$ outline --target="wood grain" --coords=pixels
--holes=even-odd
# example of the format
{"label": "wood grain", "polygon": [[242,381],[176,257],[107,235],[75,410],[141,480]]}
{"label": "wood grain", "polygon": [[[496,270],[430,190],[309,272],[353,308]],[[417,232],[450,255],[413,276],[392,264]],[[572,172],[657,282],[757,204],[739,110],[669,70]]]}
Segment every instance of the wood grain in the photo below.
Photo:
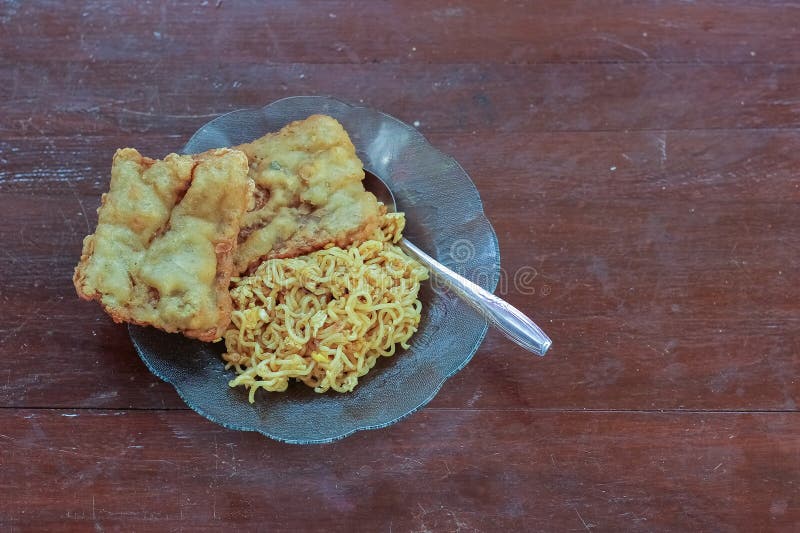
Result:
{"label": "wood grain", "polygon": [[473,132],[486,136],[498,131],[508,132],[723,129],[796,129],[800,124],[800,109],[796,96],[800,88],[800,64],[547,64],[525,65],[461,64],[432,64],[423,68],[410,64],[294,64],[232,63],[203,59],[190,63],[173,61],[157,63],[135,60],[124,62],[36,62],[0,65],[0,110],[5,116],[0,133],[6,136],[133,134],[189,134],[218,114],[245,107],[258,107],[291,95],[326,95],[374,107],[411,123],[418,121],[423,132]]}
{"label": "wood grain", "polygon": [[63,5],[55,1],[6,6],[4,16],[9,34],[2,47],[23,60],[92,61],[130,60],[133,54],[145,61],[195,62],[201,55],[222,62],[295,63],[452,63],[475,62],[525,63],[560,62],[766,62],[800,62],[797,5],[790,2],[748,1],[663,2],[652,0],[633,3],[618,0],[510,2],[475,1],[456,5],[442,0],[381,1],[358,3],[342,0],[222,2],[176,1],[159,5],[97,1]]}
{"label": "wood grain", "polygon": [[[662,200],[724,204],[764,202],[793,204],[800,199],[800,155],[794,148],[800,141],[800,130],[729,130],[701,131],[518,132],[514,131],[474,132],[424,131],[425,135],[434,146],[457,159],[484,195],[498,194],[505,188],[515,190],[508,200],[522,202],[533,200],[541,207],[583,202]],[[128,132],[99,135],[41,136],[5,136],[0,139],[0,149],[6,162],[0,169],[0,188],[7,193],[70,195],[74,192],[83,201],[98,203],[97,196],[107,189],[112,155],[117,147],[134,146],[154,157],[161,157],[172,151],[178,151],[195,131],[189,128],[192,120],[175,120],[175,129],[184,133],[140,135]],[[73,166],[62,165],[65,154],[76,161]],[[493,203],[487,202],[487,210],[492,214]]]}
{"label": "wood grain", "polygon": [[691,530],[738,531],[743,519],[755,530],[789,529],[800,520],[800,498],[796,486],[800,437],[797,413],[767,414],[711,413],[533,413],[523,410],[428,409],[383,432],[377,449],[373,433],[359,433],[339,443],[310,447],[283,445],[253,434],[227,431],[189,412],[75,411],[0,411],[0,455],[6,476],[18,480],[17,486],[0,485],[0,526],[64,530],[75,528],[156,530],[217,528],[225,524],[244,526],[256,523],[274,530],[345,531],[357,522],[359,530],[430,531],[473,530],[562,530],[647,531],[674,529],[676,522]]}
{"label": "wood grain", "polygon": [[[198,530],[228,528],[323,531],[792,531],[800,520],[798,418],[800,355],[800,149],[800,3],[759,1],[461,2],[430,1],[188,2],[127,3],[89,0],[82,2],[2,2],[0,6],[0,243],[0,357],[0,530]],[[293,447],[216,426],[186,408],[173,389],[150,374],[134,353],[124,327],[113,324],[94,304],[77,301],[70,280],[83,236],[94,228],[99,195],[107,189],[111,156],[117,147],[134,146],[155,158],[179,149],[197,128],[220,113],[298,94],[325,94],[380,109],[418,126],[434,145],[458,159],[476,183],[500,242],[504,275],[497,292],[538,321],[556,341],[547,358],[535,359],[492,331],[469,365],[446,384],[427,408],[388,429],[359,433],[331,446]]]}

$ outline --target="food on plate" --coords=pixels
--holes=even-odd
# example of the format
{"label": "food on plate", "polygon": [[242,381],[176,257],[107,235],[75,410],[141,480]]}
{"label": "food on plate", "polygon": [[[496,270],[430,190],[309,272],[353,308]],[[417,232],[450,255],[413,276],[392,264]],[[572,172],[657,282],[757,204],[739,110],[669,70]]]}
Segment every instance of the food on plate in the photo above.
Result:
{"label": "food on plate", "polygon": [[404,347],[420,323],[419,283],[429,277],[426,269],[408,256],[397,245],[406,222],[403,213],[389,213],[363,185],[364,171],[352,143],[341,124],[329,116],[315,115],[243,145],[192,155],[169,154],[162,160],[149,159],[132,148],[119,149],[113,158],[110,191],[103,195],[95,233],[86,237],[73,280],[79,297],[98,301],[115,321],[146,325],[206,341],[225,340],[224,362],[238,374],[229,385],[247,387],[252,403],[258,390],[283,391],[294,378],[319,391],[351,391],[381,356],[393,356],[398,345]]}
{"label": "food on plate", "polygon": [[392,356],[398,344],[404,348],[420,323],[421,303],[418,298],[420,282],[428,277],[426,269],[407,256],[397,244],[406,221],[402,213],[389,213],[379,219],[380,226],[373,230],[365,241],[345,249],[334,246],[295,258],[270,259],[262,263],[249,277],[234,278],[231,293],[233,300],[232,324],[224,335],[227,350],[222,359],[239,374],[229,384],[248,388],[250,402],[254,402],[256,390],[284,391],[293,377],[320,392],[332,389],[341,392],[351,391],[381,356]]}
{"label": "food on plate", "polygon": [[321,249],[331,243],[342,248],[368,237],[376,229],[382,210],[374,196],[363,188],[364,171],[349,136],[340,123],[330,116],[313,115],[304,120],[291,123],[276,133],[270,133],[250,143],[235,147],[246,153],[250,164],[250,176],[255,183],[254,202],[243,218],[234,262],[236,273],[252,272],[265,259],[294,257]]}
{"label": "food on plate", "polygon": [[191,156],[171,154],[159,161],[144,157],[134,149],[126,148],[117,151],[113,160],[109,192],[103,195],[95,233],[84,238],[82,254],[73,279],[78,295],[85,299],[98,301],[115,321],[147,325],[206,341],[218,340],[230,321],[231,303],[229,287],[240,222],[248,204],[252,186],[249,182],[247,157],[241,151],[221,149]]}

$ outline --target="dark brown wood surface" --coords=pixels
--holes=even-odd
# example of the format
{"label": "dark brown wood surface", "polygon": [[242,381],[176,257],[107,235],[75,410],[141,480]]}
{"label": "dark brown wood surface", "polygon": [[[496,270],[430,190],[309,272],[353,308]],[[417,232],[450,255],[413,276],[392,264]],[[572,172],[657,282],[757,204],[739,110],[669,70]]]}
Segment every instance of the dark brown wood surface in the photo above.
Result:
{"label": "dark brown wood surface", "polygon": [[[444,1],[178,2],[0,2],[0,302],[0,526],[2,530],[192,531],[230,526],[245,530],[382,531],[795,531],[800,523],[800,72],[800,3],[756,1],[450,2]],[[322,446],[293,446],[218,427],[186,408],[172,388],[150,374],[134,353],[124,327],[113,324],[96,305],[78,301],[70,280],[84,234],[93,229],[114,148],[131,145],[156,158],[179,148],[200,125],[221,113],[297,94],[323,94],[370,106],[414,123],[439,148],[455,157],[473,177],[498,234],[505,273],[535,272],[526,292],[502,283],[499,293],[537,320],[555,340],[549,356],[538,360],[492,331],[470,364],[447,383],[428,408],[393,426]]]}

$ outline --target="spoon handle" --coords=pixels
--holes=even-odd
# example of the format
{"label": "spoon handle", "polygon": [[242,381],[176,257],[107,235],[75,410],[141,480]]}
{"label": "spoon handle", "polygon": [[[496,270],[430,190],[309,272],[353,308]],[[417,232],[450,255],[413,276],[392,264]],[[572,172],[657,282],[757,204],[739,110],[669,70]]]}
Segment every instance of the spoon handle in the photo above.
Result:
{"label": "spoon handle", "polygon": [[522,347],[540,356],[544,355],[552,344],[551,340],[534,322],[513,306],[460,275],[454,272],[431,257],[405,238],[401,238],[399,244],[408,254],[428,268],[432,275],[439,282],[455,293],[471,306],[507,337]]}

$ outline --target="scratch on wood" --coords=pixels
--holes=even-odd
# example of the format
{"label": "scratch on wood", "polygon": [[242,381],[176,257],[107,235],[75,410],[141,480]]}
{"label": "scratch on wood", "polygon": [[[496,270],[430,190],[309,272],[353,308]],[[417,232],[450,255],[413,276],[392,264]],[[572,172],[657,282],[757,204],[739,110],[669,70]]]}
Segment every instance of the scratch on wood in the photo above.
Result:
{"label": "scratch on wood", "polygon": [[12,254],[7,250],[4,250],[4,254],[10,259],[12,263],[17,263],[18,261],[18,259]]}
{"label": "scratch on wood", "polygon": [[80,208],[84,220],[86,225],[87,235],[92,233],[90,224],[88,216],[84,205],[79,195],[78,194],[74,184],[69,176],[65,175],[65,180],[71,192],[78,204]]}
{"label": "scratch on wood", "polygon": [[[12,444],[20,447],[35,448],[54,453],[71,455],[76,457],[85,458],[98,462],[101,461],[111,461],[119,458],[115,456],[109,456],[98,454],[83,453],[78,451],[67,449],[43,445],[30,441],[21,443],[16,439],[7,435],[0,434],[0,437],[8,441]],[[162,463],[171,465],[175,467],[180,466],[176,463],[166,459],[140,459],[139,461],[146,463]],[[46,437],[40,427],[33,426],[39,440],[45,441]]]}
{"label": "scratch on wood", "polygon": [[267,33],[268,38],[269,38],[273,48],[273,52],[276,57],[282,57],[283,55],[281,49],[279,40],[277,36],[271,26],[269,22],[265,20],[264,23],[264,27]]}
{"label": "scratch on wood", "polygon": [[106,108],[131,102],[133,100],[113,100],[102,104],[96,105],[85,109],[85,112],[91,113],[100,111]]}
{"label": "scratch on wood", "polygon": [[8,339],[12,338],[22,330],[28,323],[32,318],[40,318],[38,314],[41,308],[37,307],[30,313],[28,313],[21,323],[17,326],[9,330],[0,340],[0,346],[4,345]]}
{"label": "scratch on wood", "polygon": [[361,60],[358,54],[349,47],[346,43],[342,42],[338,42],[334,45],[337,52],[343,52],[351,62],[360,64]]}
{"label": "scratch on wood", "polygon": [[594,527],[589,525],[584,521],[584,520],[577,509],[576,507],[575,509],[574,509],[577,515],[584,527],[587,531],[590,531],[590,527]]}
{"label": "scratch on wood", "polygon": [[622,47],[628,50],[635,52],[639,54],[646,59],[651,59],[648,53],[642,49],[628,44],[613,38],[606,36],[598,36],[598,38],[602,40]]}
{"label": "scratch on wood", "polygon": [[445,460],[441,461],[444,466],[445,473],[444,471],[443,475],[439,478],[439,481],[446,479],[452,475],[452,471],[450,469],[449,464]]}
{"label": "scratch on wood", "polygon": [[128,109],[123,107],[120,111],[138,116],[153,117],[161,117],[183,119],[206,118],[216,117],[221,113],[192,114],[176,114],[158,113],[146,111],[137,111]]}

